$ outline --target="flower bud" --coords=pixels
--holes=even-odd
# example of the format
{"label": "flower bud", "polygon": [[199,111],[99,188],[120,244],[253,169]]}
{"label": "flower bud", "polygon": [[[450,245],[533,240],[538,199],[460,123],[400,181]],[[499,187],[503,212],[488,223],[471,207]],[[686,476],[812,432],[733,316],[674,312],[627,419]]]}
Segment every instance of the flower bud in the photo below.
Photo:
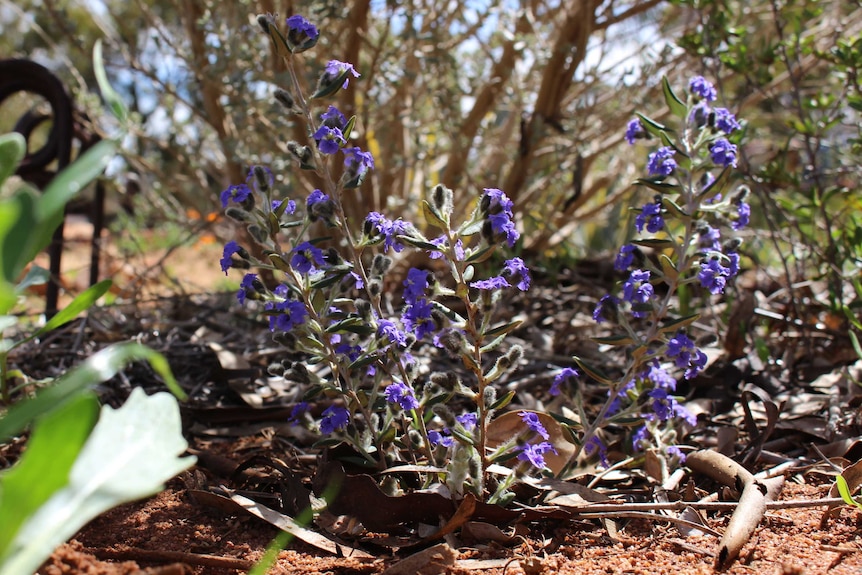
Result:
{"label": "flower bud", "polygon": [[274,94],[274,97],[279,103],[283,105],[286,110],[290,112],[296,112],[295,105],[295,101],[292,95],[288,91],[281,88],[277,88]]}
{"label": "flower bud", "polygon": [[485,406],[493,405],[497,398],[496,390],[493,386],[489,386],[485,387],[483,391],[483,402]]}
{"label": "flower bud", "polygon": [[225,214],[232,219],[238,222],[248,222],[252,221],[250,214],[245,210],[234,206],[230,206],[225,210]]}
{"label": "flower bud", "polygon": [[384,276],[392,264],[392,259],[381,254],[376,254],[373,259],[371,269],[371,274],[380,277]]}
{"label": "flower bud", "polygon": [[281,363],[276,362],[271,364],[267,367],[267,373],[272,376],[279,377],[283,376],[285,370]]}
{"label": "flower bud", "polygon": [[372,311],[371,304],[366,300],[361,298],[357,298],[354,302],[355,308],[359,316],[363,318],[366,321],[370,321],[372,316]]}
{"label": "flower bud", "polygon": [[269,179],[271,176],[267,169],[256,164],[252,169],[252,171],[258,191],[265,194],[270,190],[270,184]]}
{"label": "flower bud", "polygon": [[247,228],[250,235],[260,244],[266,243],[267,237],[267,232],[262,229],[259,225],[255,224],[250,224]]}
{"label": "flower bud", "polygon": [[453,208],[453,194],[452,190],[441,184],[437,184],[432,191],[431,197],[432,199],[432,204],[439,214],[448,217],[452,214]]}
{"label": "flower bud", "polygon": [[292,333],[288,332],[275,332],[272,337],[273,341],[281,345],[290,351],[296,351],[297,339]]}
{"label": "flower bud", "polygon": [[367,288],[369,293],[372,297],[378,297],[382,292],[382,283],[379,278],[370,278],[368,282]]}
{"label": "flower bud", "polygon": [[447,427],[452,428],[456,427],[457,421],[455,415],[449,407],[441,403],[433,405],[432,409],[433,413],[442,420]]}

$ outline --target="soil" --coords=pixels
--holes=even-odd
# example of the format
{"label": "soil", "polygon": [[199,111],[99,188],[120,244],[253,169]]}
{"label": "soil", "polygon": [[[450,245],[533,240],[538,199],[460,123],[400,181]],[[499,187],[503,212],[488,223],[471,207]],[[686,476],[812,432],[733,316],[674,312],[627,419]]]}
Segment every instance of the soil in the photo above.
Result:
{"label": "soil", "polygon": [[[232,294],[137,300],[127,305],[95,310],[86,321],[74,323],[21,352],[13,360],[32,377],[49,377],[113,341],[135,338],[163,352],[192,400],[183,411],[190,451],[200,458],[197,467],[170,482],[165,490],[150,499],[119,507],[95,519],[69,542],[59,547],[39,572],[43,575],[231,575],[248,572],[280,531],[267,522],[202,496],[225,487],[275,508],[287,493],[311,482],[320,452],[309,448],[314,439],[286,425],[290,390],[241,389],[236,380],[250,381],[249,372],[260,373],[272,359],[272,342],[262,321],[237,307]],[[846,505],[822,525],[824,506],[817,501],[828,497],[836,472],[820,464],[812,443],[843,466],[860,459],[859,393],[821,380],[842,375],[855,357],[837,337],[814,346],[776,333],[783,325],[764,328],[772,344],[785,346],[793,368],[760,364],[750,340],[727,342],[712,352],[709,373],[678,390],[700,417],[698,427],[684,439],[688,446],[726,451],[755,472],[791,460],[779,501],[772,503],[727,574],[862,574],[862,547],[859,542],[862,513]],[[341,544],[369,553],[371,558],[329,553],[298,540],[287,545],[268,574],[417,573],[547,574],[636,573],[712,573],[720,535],[727,527],[733,510],[699,511],[705,529],[694,533],[661,518],[557,518],[499,521],[493,528],[477,522],[417,545],[422,526],[409,525],[402,534],[372,533],[351,517],[324,513],[308,528]],[[611,364],[616,361],[588,339],[599,333],[590,317],[592,306],[613,281],[608,265],[595,262],[550,275],[525,297],[506,304],[526,322],[512,337],[528,351],[516,378],[500,382],[508,390],[516,390],[515,407],[537,409],[550,405],[547,389],[555,369],[570,363],[572,353]],[[648,475],[629,470],[617,477],[585,473],[577,479],[611,495],[631,495],[631,500],[653,501],[663,494],[659,484]],[[134,366],[98,390],[106,403],[120,405],[133,385],[152,391],[161,387],[146,368]],[[693,493],[734,502],[739,495],[691,472],[671,490],[669,501]],[[178,255],[214,271],[193,275],[198,285],[216,285],[218,250],[200,245],[184,248]],[[12,463],[21,444],[0,446],[0,462]],[[768,291],[759,278],[747,278],[749,292]],[[771,401],[780,408],[777,424],[764,415]],[[835,415],[836,393],[848,408]],[[588,392],[599,402],[605,392],[599,387]],[[780,504],[806,500],[808,507]],[[291,471],[276,473],[273,461]],[[408,557],[423,553],[415,564]]]}

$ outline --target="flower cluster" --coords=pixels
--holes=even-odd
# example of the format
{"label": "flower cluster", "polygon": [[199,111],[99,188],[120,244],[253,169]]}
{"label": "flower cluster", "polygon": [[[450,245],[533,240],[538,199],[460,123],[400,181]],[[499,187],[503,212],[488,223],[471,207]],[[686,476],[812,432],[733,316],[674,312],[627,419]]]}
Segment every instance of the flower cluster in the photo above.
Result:
{"label": "flower cluster", "polygon": [[[725,198],[720,192],[718,176],[712,172],[737,166],[738,149],[730,140],[742,126],[728,109],[714,106],[719,94],[712,83],[701,76],[690,80],[687,102],[680,100],[664,78],[663,89],[668,107],[682,126],[674,132],[640,114],[626,126],[625,138],[629,143],[654,138],[663,144],[648,155],[646,170],[649,177],[637,181],[655,192],[653,199],[638,210],[633,223],[637,234],[647,234],[620,247],[613,267],[624,276],[619,287],[620,295],[607,294],[598,301],[592,317],[598,322],[612,321],[621,325],[621,335],[604,339],[610,345],[636,345],[642,352],[630,355],[632,362],[625,371],[636,376],[618,383],[603,377],[595,369],[584,370],[610,387],[608,398],[597,416],[586,428],[583,439],[584,450],[606,461],[607,449],[598,431],[620,418],[639,418],[643,423],[632,432],[630,444],[634,450],[655,449],[681,462],[685,454],[673,443],[678,439],[674,425],[696,426],[697,421],[673,394],[676,388],[675,372],[687,380],[695,377],[707,366],[707,355],[689,334],[696,316],[674,317],[671,298],[682,285],[700,285],[706,297],[724,294],[740,270],[739,239],[722,241],[722,229],[739,230],[748,225],[751,215],[746,188]],[[562,385],[577,375],[569,367],[556,377],[549,393],[559,395]],[[673,324],[673,330],[661,327]]]}
{"label": "flower cluster", "polygon": [[[376,167],[372,153],[350,144],[357,118],[347,117],[334,105],[311,109],[317,102],[351,85],[361,75],[351,63],[330,59],[309,98],[295,71],[293,56],[316,46],[320,34],[316,26],[298,14],[287,18],[285,35],[272,15],[258,17],[258,23],[284,57],[292,84],[275,90],[274,99],[291,112],[309,120],[305,142],[288,141],[286,150],[299,169],[313,172],[318,186],[302,200],[285,197],[270,169],[254,165],[244,183],[230,186],[219,196],[227,215],[245,227],[260,249],[248,251],[234,241],[226,243],[220,265],[226,275],[231,268],[265,270],[244,273],[236,299],[243,305],[254,305],[267,319],[274,338],[292,358],[289,368],[277,363],[270,372],[301,383],[304,395],[291,412],[291,424],[314,426],[328,441],[346,443],[370,464],[382,470],[390,461],[404,460],[403,449],[422,451],[428,464],[448,466],[447,482],[455,494],[467,487],[483,497],[488,467],[497,460],[520,459],[538,471],[545,468],[544,455],[556,451],[539,420],[524,420],[541,441],[512,445],[490,457],[485,431],[496,411],[503,408],[512,397],[497,398],[491,382],[517,367],[523,350],[517,344],[495,359],[491,369],[486,357],[519,322],[495,323],[495,305],[504,290],[529,290],[533,278],[522,258],[492,259],[496,251],[514,246],[520,236],[516,227],[512,200],[500,189],[484,187],[472,213],[462,223],[453,222],[453,191],[437,185],[422,204],[427,223],[439,230],[437,237],[428,238],[411,222],[372,211],[364,219],[357,234],[345,217],[344,192],[360,186]],[[473,380],[463,380],[450,373],[421,374],[412,354],[431,342],[464,362]],[[408,250],[420,250],[438,266],[411,265],[399,282],[392,281],[395,259]],[[456,417],[445,404],[456,397],[474,404],[474,408]],[[311,419],[310,401],[328,403],[315,424]],[[499,269],[479,276],[477,263],[498,261]],[[439,261],[449,266],[450,278],[439,278],[427,269],[439,268]],[[326,377],[318,377],[304,365],[323,364]],[[325,227],[324,236],[313,235]]]}

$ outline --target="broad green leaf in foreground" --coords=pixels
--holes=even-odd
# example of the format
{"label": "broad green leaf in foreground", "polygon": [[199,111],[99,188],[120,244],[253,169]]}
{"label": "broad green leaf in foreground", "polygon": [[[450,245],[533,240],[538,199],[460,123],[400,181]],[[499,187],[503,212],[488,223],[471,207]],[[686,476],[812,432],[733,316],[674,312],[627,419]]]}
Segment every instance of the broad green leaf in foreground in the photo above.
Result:
{"label": "broad green leaf in foreground", "polygon": [[18,463],[0,476],[0,532],[0,557],[2,557],[23,523],[31,516],[57,491],[67,485],[71,468],[95,424],[98,414],[98,402],[94,393],[85,393],[77,396],[70,402],[39,420],[35,426],[26,450]]}
{"label": "broad green leaf in foreground", "polygon": [[135,388],[124,406],[116,410],[106,406],[102,408],[100,419],[71,469],[68,485],[54,494],[24,525],[13,542],[11,553],[0,568],[0,575],[21,575],[34,572],[54,548],[68,539],[93,518],[115,506],[155,494],[164,487],[164,483],[196,462],[194,457],[178,458],[188,447],[182,435],[179,409],[175,397],[163,391],[148,397],[140,388]]}

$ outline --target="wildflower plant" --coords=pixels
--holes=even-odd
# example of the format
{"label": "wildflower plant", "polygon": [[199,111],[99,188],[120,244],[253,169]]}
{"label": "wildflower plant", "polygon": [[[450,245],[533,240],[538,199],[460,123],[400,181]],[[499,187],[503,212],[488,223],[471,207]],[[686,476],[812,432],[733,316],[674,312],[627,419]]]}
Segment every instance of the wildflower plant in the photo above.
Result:
{"label": "wildflower plant", "polygon": [[[421,207],[433,237],[426,237],[413,223],[371,211],[359,225],[346,219],[342,199],[375,169],[373,156],[352,143],[356,117],[347,118],[324,99],[361,81],[361,71],[349,63],[333,60],[326,65],[311,97],[296,72],[294,58],[317,43],[319,30],[299,14],[289,17],[284,31],[273,15],[259,15],[258,22],[285,61],[291,84],[275,90],[275,99],[306,125],[307,141],[290,141],[285,146],[298,169],[314,171],[322,185],[304,197],[285,198],[272,172],[265,166],[252,166],[245,182],[230,186],[220,196],[226,214],[244,226],[259,248],[227,242],[220,265],[226,275],[232,268],[244,272],[237,298],[240,303],[260,302],[275,340],[283,346],[290,360],[271,366],[270,372],[303,384],[305,396],[292,410],[290,422],[311,424],[322,436],[317,446],[348,444],[356,452],[355,462],[380,470],[404,463],[423,464],[440,471],[427,474],[428,484],[441,477],[456,497],[467,490],[484,499],[493,487],[486,484],[491,463],[517,458],[535,472],[544,467],[543,454],[550,450],[534,421],[527,422],[527,432],[492,451],[488,449],[487,430],[492,414],[509,403],[513,394],[498,398],[492,383],[517,366],[523,351],[514,345],[492,362],[487,357],[520,322],[494,323],[494,306],[504,292],[530,288],[531,274],[521,258],[506,259],[497,275],[480,277],[477,265],[489,262],[499,248],[513,247],[518,239],[511,200],[500,189],[484,188],[466,221],[453,221],[453,192],[438,184]],[[412,353],[422,346],[435,346],[463,363],[470,377],[463,379],[452,373],[421,374]],[[419,250],[428,256],[428,269],[411,267],[403,280],[400,305],[385,292],[393,258],[405,250]],[[442,262],[452,278],[439,281],[429,270]],[[315,423],[309,418],[312,402],[325,408]],[[310,371],[305,366],[322,363],[329,369]],[[456,415],[453,405],[469,406]]]}
{"label": "wildflower plant", "polygon": [[[607,451],[597,431],[609,425],[622,424],[631,431],[629,439],[632,452],[654,449],[667,460],[684,461],[684,454],[676,445],[679,426],[694,426],[697,419],[684,408],[675,394],[677,378],[692,379],[706,366],[707,358],[688,331],[699,314],[689,312],[687,293],[702,293],[705,299],[725,293],[739,270],[741,241],[733,234],[747,225],[750,215],[747,188],[741,187],[729,195],[723,193],[731,171],[737,164],[737,144],[742,126],[729,110],[714,105],[718,91],[705,77],[692,78],[685,101],[679,98],[665,77],[662,81],[664,97],[674,123],[666,126],[638,113],[628,124],[625,137],[630,144],[642,141],[656,146],[646,159],[648,176],[636,182],[654,192],[653,198],[637,210],[635,219],[636,239],[619,249],[614,268],[625,276],[617,292],[602,296],[593,313],[594,321],[616,323],[618,333],[597,340],[601,344],[626,348],[627,363],[620,381],[613,381],[599,369],[575,358],[583,373],[609,387],[607,399],[591,421],[576,397],[582,430],[576,455],[583,450],[598,455],[607,466]],[[583,374],[569,367],[558,374],[550,393],[559,394]]]}

